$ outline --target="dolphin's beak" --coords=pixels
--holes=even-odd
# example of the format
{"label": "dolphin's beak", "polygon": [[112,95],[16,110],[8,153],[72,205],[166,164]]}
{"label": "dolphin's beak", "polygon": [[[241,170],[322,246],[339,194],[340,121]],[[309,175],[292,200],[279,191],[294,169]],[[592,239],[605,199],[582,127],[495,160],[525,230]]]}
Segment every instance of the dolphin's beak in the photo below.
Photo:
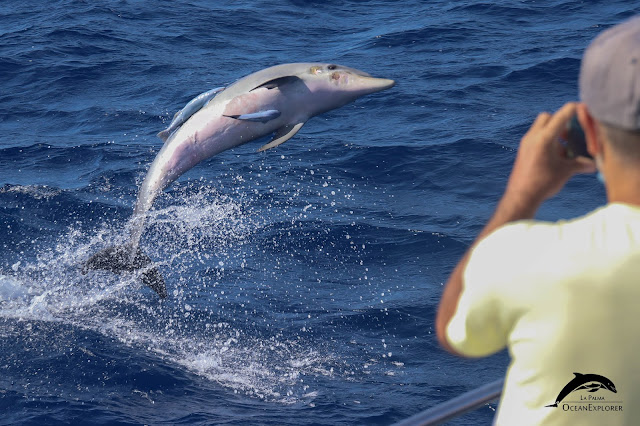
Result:
{"label": "dolphin's beak", "polygon": [[371,77],[367,77],[363,79],[365,80],[365,84],[369,84],[372,88],[376,88],[378,92],[379,91],[389,89],[395,85],[395,81],[390,79],[378,78]]}
{"label": "dolphin's beak", "polygon": [[359,76],[358,80],[358,84],[359,88],[367,94],[373,93],[388,89],[395,85],[395,81],[393,80],[381,78],[377,78],[366,76]]}

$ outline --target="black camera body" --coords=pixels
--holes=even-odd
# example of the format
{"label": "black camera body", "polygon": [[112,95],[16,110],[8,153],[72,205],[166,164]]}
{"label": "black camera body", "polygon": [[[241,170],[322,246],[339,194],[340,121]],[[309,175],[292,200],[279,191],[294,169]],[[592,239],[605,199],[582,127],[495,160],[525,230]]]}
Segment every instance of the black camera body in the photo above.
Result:
{"label": "black camera body", "polygon": [[574,158],[578,156],[583,156],[589,158],[593,158],[587,151],[585,135],[583,130],[576,116],[573,116],[568,125],[566,146],[567,154],[570,158]]}

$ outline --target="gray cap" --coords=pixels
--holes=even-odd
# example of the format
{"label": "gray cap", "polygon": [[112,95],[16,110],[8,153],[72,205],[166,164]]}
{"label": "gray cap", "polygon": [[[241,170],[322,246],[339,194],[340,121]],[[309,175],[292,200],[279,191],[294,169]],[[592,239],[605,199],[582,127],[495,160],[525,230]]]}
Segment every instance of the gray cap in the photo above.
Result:
{"label": "gray cap", "polygon": [[607,30],[598,35],[585,51],[581,66],[579,82],[580,97],[595,118],[607,124],[627,130],[640,130],[640,16],[630,19]]}

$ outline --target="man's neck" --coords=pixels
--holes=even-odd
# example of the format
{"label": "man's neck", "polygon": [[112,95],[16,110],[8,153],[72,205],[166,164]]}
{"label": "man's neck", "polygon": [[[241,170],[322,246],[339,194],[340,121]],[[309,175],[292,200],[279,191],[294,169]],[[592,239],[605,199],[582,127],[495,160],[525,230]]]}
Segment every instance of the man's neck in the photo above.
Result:
{"label": "man's neck", "polygon": [[627,160],[616,159],[613,155],[609,155],[605,162],[603,169],[606,181],[607,196],[609,203],[622,203],[640,206],[640,164],[633,164]]}

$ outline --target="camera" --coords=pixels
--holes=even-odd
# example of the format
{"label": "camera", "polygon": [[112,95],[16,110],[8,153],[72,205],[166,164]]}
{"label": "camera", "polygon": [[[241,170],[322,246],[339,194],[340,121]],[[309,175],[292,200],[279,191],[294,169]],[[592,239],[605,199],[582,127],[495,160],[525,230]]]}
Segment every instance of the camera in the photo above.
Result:
{"label": "camera", "polygon": [[566,151],[569,158],[574,158],[578,156],[583,156],[589,158],[593,158],[587,151],[585,135],[583,130],[576,116],[574,115],[567,125]]}

